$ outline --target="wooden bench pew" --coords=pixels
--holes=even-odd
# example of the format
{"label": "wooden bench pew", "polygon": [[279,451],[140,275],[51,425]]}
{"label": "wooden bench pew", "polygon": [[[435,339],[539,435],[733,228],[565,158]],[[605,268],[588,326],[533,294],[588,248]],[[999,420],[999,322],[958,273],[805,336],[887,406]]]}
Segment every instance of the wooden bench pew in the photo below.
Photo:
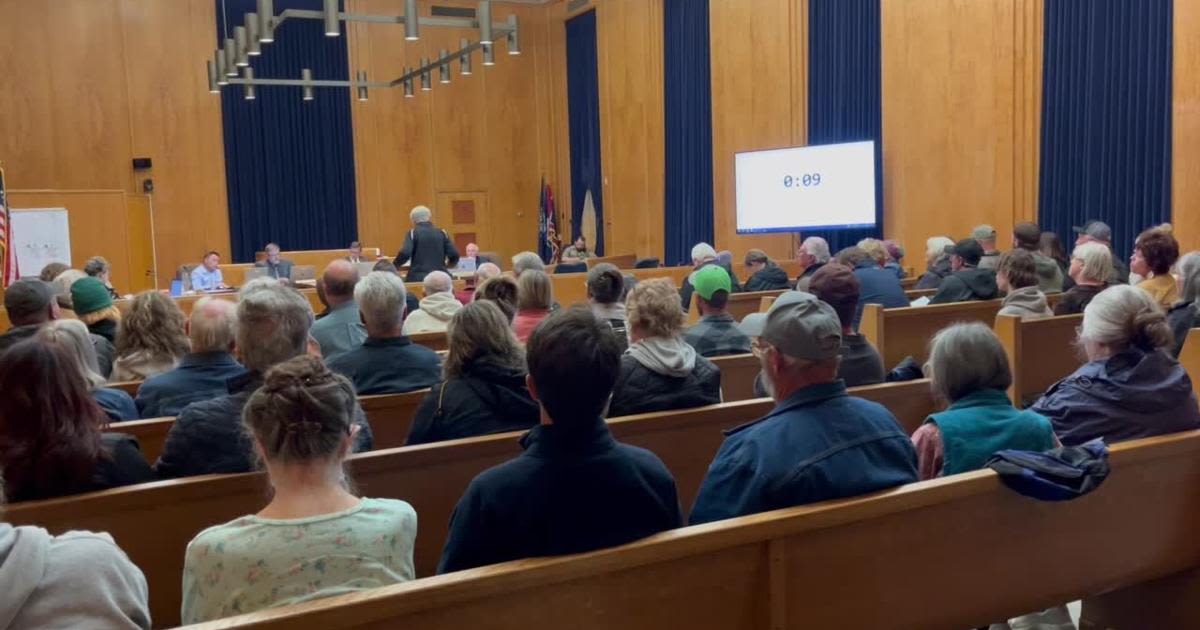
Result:
{"label": "wooden bench pew", "polygon": [[724,402],[730,402],[759,398],[754,393],[753,384],[760,370],[760,364],[754,354],[746,354],[712,357],[711,361],[718,366],[721,372],[721,385]]}
{"label": "wooden bench pew", "polygon": [[991,327],[1000,308],[1001,300],[963,302],[919,307],[907,307],[887,309],[877,304],[865,304],[859,329],[879,352],[883,360],[885,370],[890,370],[906,357],[911,355],[920,366],[927,357],[928,343],[937,332],[953,323],[979,321]]}
{"label": "wooden bench pew", "polygon": [[[727,311],[735,320],[740,321],[747,315],[760,312],[764,299],[771,299],[772,301],[784,292],[783,290],[748,292],[730,294],[727,304]],[[696,299],[694,296],[688,312],[687,324],[691,325],[696,323],[701,317]]]}
{"label": "wooden bench pew", "polygon": [[[1200,566],[1200,539],[1193,535],[1200,523],[1200,431],[1117,444],[1111,452],[1112,475],[1093,494],[1073,502],[1049,503],[1026,499],[1005,487],[994,472],[985,470],[913,484],[870,495],[769,512],[666,532],[626,545],[573,556],[521,560],[214,622],[203,628],[291,629],[298,626],[327,628],[520,629],[546,627],[546,619],[577,630],[608,629],[708,628],[730,630],[772,628],[972,628],[1116,588],[1132,586]],[[1161,624],[1163,617],[1179,618],[1183,608],[1196,620],[1200,604],[1193,591],[1182,591],[1167,607],[1139,610],[1133,627],[1186,627]]]}
{"label": "wooden bench pew", "polygon": [[[178,623],[182,564],[186,545],[200,530],[261,509],[269,498],[263,472],[233,475],[215,475],[152,483],[50,500],[9,505],[6,520],[14,524],[36,524],[57,533],[76,528],[109,532],[148,577],[153,617],[158,625]],[[363,496],[404,499],[414,506],[421,524],[414,556],[419,576],[432,575],[438,562],[452,510],[471,479],[482,471],[521,453],[517,432],[357,454],[349,458],[349,473]],[[686,410],[648,414],[609,420],[610,429],[618,440],[655,451],[675,476],[683,509],[689,510],[709,464],[723,438],[722,431],[762,416],[775,405],[770,399],[757,399]],[[912,432],[935,407],[926,380],[853,389],[853,393],[890,407],[905,431]]]}
{"label": "wooden bench pew", "polygon": [[1031,403],[1056,382],[1069,375],[1085,362],[1080,351],[1076,346],[1076,328],[1082,323],[1082,314],[1023,321],[1018,317],[1007,315],[998,315],[995,321],[994,329],[1007,354],[1013,377],[1013,385],[1009,390],[1010,400],[1018,407]]}
{"label": "wooden bench pew", "polygon": [[415,344],[422,345],[432,350],[440,352],[448,350],[448,334],[444,331],[437,331],[435,332],[428,332],[409,335],[411,342]]}
{"label": "wooden bench pew", "polygon": [[627,254],[620,254],[591,258],[585,260],[586,265],[590,269],[600,264],[607,263],[612,264],[623,271],[633,269],[638,257],[636,254],[629,253]]}
{"label": "wooden bench pew", "polygon": [[111,382],[107,383],[103,387],[121,390],[136,398],[138,391],[143,382],[139,380],[137,381],[133,381]]}

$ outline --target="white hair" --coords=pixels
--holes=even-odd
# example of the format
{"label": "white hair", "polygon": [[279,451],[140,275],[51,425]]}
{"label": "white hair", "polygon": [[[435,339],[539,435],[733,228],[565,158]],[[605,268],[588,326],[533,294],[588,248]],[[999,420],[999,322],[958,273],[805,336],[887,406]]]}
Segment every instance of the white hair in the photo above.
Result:
{"label": "white hair", "polygon": [[530,251],[524,251],[513,256],[512,261],[515,275],[519,277],[524,271],[534,270],[545,271],[545,265],[539,255]]}
{"label": "white hair", "polygon": [[691,255],[694,265],[711,260],[717,259],[717,253],[712,245],[703,242],[695,245],[691,251]]}
{"label": "white hair", "polygon": [[1107,282],[1113,272],[1112,253],[1108,247],[1099,242],[1089,242],[1078,246],[1072,252],[1072,259],[1079,259],[1082,263],[1081,275],[1087,279],[1099,282]]}
{"label": "white hair", "polygon": [[236,346],[243,364],[249,371],[261,373],[276,365],[306,352],[310,329],[314,320],[310,304],[301,294],[280,284],[275,280],[269,278],[267,283],[259,284],[254,280],[243,288],[237,308]]}
{"label": "white hair", "polygon": [[45,339],[55,341],[66,349],[71,356],[80,375],[91,390],[101,387],[106,383],[106,379],[100,374],[98,358],[95,348],[87,327],[83,322],[75,319],[61,319],[50,322],[39,330],[39,336]]}
{"label": "white hair", "polygon": [[807,237],[801,244],[800,249],[804,252],[814,257],[818,263],[827,263],[832,257],[828,243],[823,237]]}
{"label": "white hair", "polygon": [[1118,285],[1107,288],[1096,295],[1084,310],[1083,322],[1079,334],[1079,341],[1087,348],[1093,344],[1116,350],[1134,346],[1149,350],[1169,345],[1173,336],[1164,314],[1152,296],[1147,291],[1128,285]]}
{"label": "white hair", "polygon": [[53,279],[53,284],[57,294],[65,297],[69,305],[70,302],[70,288],[75,282],[88,276],[83,270],[73,269],[66,269]]}
{"label": "white hair", "polygon": [[928,264],[932,264],[946,254],[947,248],[954,247],[955,242],[949,238],[944,236],[935,236],[927,239],[926,244],[925,258]]}
{"label": "white hair", "polygon": [[453,281],[449,274],[441,271],[432,271],[423,279],[423,284],[425,296],[440,293],[451,292],[453,288]]}
{"label": "white hair", "polygon": [[954,402],[974,392],[989,389],[1005,390],[1013,383],[1007,356],[999,339],[989,326],[979,322],[954,324],[937,332],[930,344],[929,357],[925,367],[926,374],[931,378],[931,387],[936,395],[949,402]]}
{"label": "white hair", "polygon": [[354,296],[370,335],[389,333],[399,327],[402,323],[406,300],[406,289],[404,284],[396,274],[379,271],[369,273],[355,286]]}
{"label": "white hair", "polygon": [[427,222],[431,220],[432,214],[431,210],[427,207],[423,205],[417,205],[410,212],[410,219],[412,223],[417,224],[415,223]]}
{"label": "white hair", "polygon": [[1194,251],[1181,256],[1176,265],[1177,272],[1181,279],[1182,287],[1180,298],[1180,302],[1193,303],[1200,300],[1200,251]]}
{"label": "white hair", "polygon": [[236,331],[236,305],[231,301],[210,297],[203,297],[194,304],[189,319],[189,335],[193,352],[227,352],[235,341]]}
{"label": "white hair", "polygon": [[481,283],[485,280],[499,275],[502,273],[500,268],[496,264],[488,262],[478,266],[475,273],[475,278],[477,283]]}

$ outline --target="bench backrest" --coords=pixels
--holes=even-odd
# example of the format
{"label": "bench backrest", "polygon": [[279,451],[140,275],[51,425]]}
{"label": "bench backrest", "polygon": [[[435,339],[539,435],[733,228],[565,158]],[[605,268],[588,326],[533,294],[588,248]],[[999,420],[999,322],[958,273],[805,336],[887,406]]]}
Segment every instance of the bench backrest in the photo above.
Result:
{"label": "bench backrest", "polygon": [[934,335],[943,328],[953,323],[980,321],[991,327],[1000,308],[1000,300],[974,301],[916,307],[907,307],[887,309],[877,304],[865,304],[859,329],[878,351],[882,357],[885,369],[890,370],[906,357],[911,355],[920,366],[927,359],[928,344]]}
{"label": "bench backrest", "polygon": [[1200,384],[1200,328],[1194,328],[1189,331],[1184,343],[1178,359],[1185,369],[1194,384]]}
{"label": "bench backrest", "polygon": [[[564,273],[562,274],[550,274],[554,298],[562,307],[567,307],[588,302],[587,285],[587,273]],[[677,287],[682,286],[682,281],[691,271],[691,267],[663,267],[646,269],[631,269],[621,268],[622,274],[633,274],[639,281],[649,279],[664,277],[670,278]],[[598,263],[589,262],[590,267]]]}
{"label": "bench backrest", "polygon": [[[6,520],[15,524],[37,524],[56,533],[76,528],[109,532],[146,575],[151,587],[151,613],[159,625],[178,622],[182,564],[186,545],[200,530],[258,510],[267,502],[266,478],[262,472],[233,475],[216,475],[152,483],[50,500],[9,505]],[[358,454],[349,459],[349,471],[362,496],[406,499],[416,510],[422,525],[414,556],[419,577],[431,575],[437,566],[452,510],[469,482],[482,471],[521,453],[517,432]],[[616,439],[651,450],[661,458],[676,479],[682,508],[689,511],[704,474],[723,438],[721,431],[762,416],[775,405],[767,398],[678,411],[653,413],[610,420],[610,427]],[[853,393],[888,406],[908,433],[913,431],[934,408],[927,381],[854,388]]]}
{"label": "bench backrest", "polygon": [[[767,291],[734,293],[730,295],[727,304],[727,311],[735,320],[740,321],[750,314],[759,312],[764,299],[769,298],[773,300],[783,293],[783,289],[773,291]],[[700,318],[700,314],[696,294],[693,294],[692,302],[689,307],[687,324],[690,325],[696,323]]]}
{"label": "bench backrest", "polygon": [[1085,361],[1076,347],[1076,328],[1082,323],[1082,315],[1078,314],[1024,321],[1017,317],[1009,315],[998,315],[995,321],[994,330],[1005,349],[1013,376],[1013,385],[1009,390],[1010,398],[1017,407],[1031,402],[1056,382],[1069,375]]}
{"label": "bench backrest", "polygon": [[417,333],[408,336],[412,343],[424,346],[435,351],[443,351],[448,350],[448,334],[444,331]]}
{"label": "bench backrest", "polygon": [[753,386],[756,377],[760,370],[759,360],[752,354],[742,354],[709,358],[719,367],[721,374],[721,386],[724,402],[731,402],[756,398]]}
{"label": "bench backrest", "polygon": [[[1043,503],[1020,496],[1003,486],[995,472],[984,470],[913,484],[871,495],[770,512],[662,533],[627,545],[574,556],[518,561],[242,616],[209,627],[296,628],[543,628],[549,618],[578,630],[684,628],[968,628],[1200,566],[1200,539],[1192,534],[1200,523],[1200,431],[1118,444],[1111,451],[1112,474],[1092,495],[1071,502]],[[1196,608],[1185,592],[1177,605]]]}

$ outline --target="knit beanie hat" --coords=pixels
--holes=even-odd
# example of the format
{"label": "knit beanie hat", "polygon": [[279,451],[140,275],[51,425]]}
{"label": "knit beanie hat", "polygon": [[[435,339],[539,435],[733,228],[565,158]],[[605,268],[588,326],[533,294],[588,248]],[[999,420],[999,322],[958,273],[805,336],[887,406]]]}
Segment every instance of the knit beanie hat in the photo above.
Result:
{"label": "knit beanie hat", "polygon": [[77,315],[82,316],[109,308],[114,304],[107,289],[101,281],[93,277],[87,277],[72,283],[70,291],[74,310]]}

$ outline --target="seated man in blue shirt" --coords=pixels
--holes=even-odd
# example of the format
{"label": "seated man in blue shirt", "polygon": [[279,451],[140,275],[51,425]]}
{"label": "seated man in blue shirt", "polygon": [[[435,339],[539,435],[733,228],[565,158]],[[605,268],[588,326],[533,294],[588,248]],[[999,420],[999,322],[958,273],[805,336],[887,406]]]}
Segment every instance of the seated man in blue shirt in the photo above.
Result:
{"label": "seated man in blue shirt", "polygon": [[829,305],[806,293],[801,299],[775,303],[767,313],[748,315],[742,326],[747,335],[759,338],[759,355],[767,390],[778,404],[766,417],[729,431],[705,477],[690,516],[691,525],[866,493],[917,481],[917,459],[911,441],[888,410],[881,405],[848,395],[843,381],[837,378],[842,331],[837,313]]}
{"label": "seated man in blue shirt", "polygon": [[205,297],[195,303],[186,326],[192,349],[173,370],[148,378],[139,389],[135,400],[141,418],[152,418],[178,415],[187,404],[227,394],[228,380],[244,375],[246,371],[232,355],[235,343],[236,303],[227,300]]}
{"label": "seated man in blue shirt", "polygon": [[597,319],[586,306],[579,305],[551,314],[532,334],[527,343],[528,376],[526,380],[530,394],[540,405],[541,423],[522,437],[523,455],[481,473],[472,481],[454,511],[438,572],[445,573],[522,558],[577,553],[622,544],[682,525],[675,482],[663,463],[651,452],[615,441],[602,416],[620,370],[621,347],[607,322]]}
{"label": "seated man in blue shirt", "polygon": [[219,268],[220,260],[220,254],[215,251],[208,251],[205,255],[200,266],[193,268],[190,275],[191,287],[192,291],[211,291],[228,288],[223,281],[222,273]]}
{"label": "seated man in blue shirt", "polygon": [[404,393],[429,387],[441,380],[441,359],[435,352],[424,346],[415,344],[401,332],[406,305],[406,290],[398,275],[383,271],[374,271],[358,282],[353,293],[366,328],[367,336],[360,346],[341,353],[326,362],[330,369],[350,379],[359,395]]}
{"label": "seated man in blue shirt", "polygon": [[321,280],[325,302],[329,308],[326,314],[318,319],[312,327],[312,334],[319,344],[323,357],[327,362],[352,349],[359,347],[368,336],[360,318],[359,309],[354,297],[354,290],[359,280],[359,274],[355,266],[344,260],[331,261],[323,272]]}

